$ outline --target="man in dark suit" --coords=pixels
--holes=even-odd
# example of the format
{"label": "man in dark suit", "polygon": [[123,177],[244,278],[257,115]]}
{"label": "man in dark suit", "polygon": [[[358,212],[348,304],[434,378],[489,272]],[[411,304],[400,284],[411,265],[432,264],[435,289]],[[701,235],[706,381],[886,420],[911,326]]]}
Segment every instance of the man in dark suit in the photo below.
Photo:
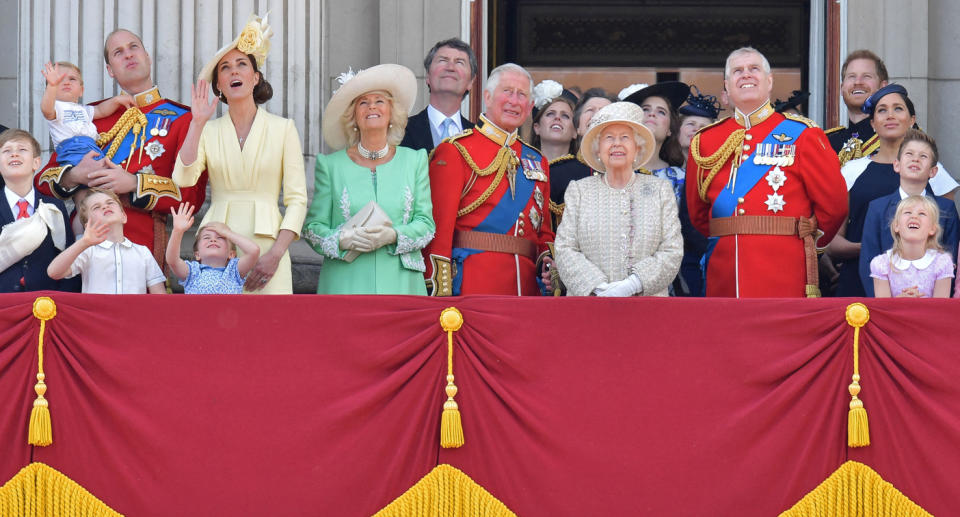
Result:
{"label": "man in dark suit", "polygon": [[460,107],[479,68],[472,47],[456,37],[436,43],[430,50],[425,58],[426,83],[430,94],[428,106],[419,113],[410,117],[406,129],[401,145],[410,148],[432,150],[445,138],[458,134],[464,130],[473,127],[473,123],[460,114]]}

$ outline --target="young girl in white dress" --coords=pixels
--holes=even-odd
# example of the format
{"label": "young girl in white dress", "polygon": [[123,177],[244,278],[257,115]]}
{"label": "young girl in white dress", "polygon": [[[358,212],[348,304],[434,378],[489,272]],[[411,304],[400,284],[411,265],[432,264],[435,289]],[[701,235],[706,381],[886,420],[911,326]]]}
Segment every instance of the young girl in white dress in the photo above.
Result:
{"label": "young girl in white dress", "polygon": [[925,196],[912,195],[902,200],[898,205],[891,226],[894,241],[893,248],[871,260],[870,266],[876,297],[949,297],[951,280],[954,276],[954,265],[950,253],[944,252],[939,243],[942,230],[939,224],[939,211],[935,201]]}

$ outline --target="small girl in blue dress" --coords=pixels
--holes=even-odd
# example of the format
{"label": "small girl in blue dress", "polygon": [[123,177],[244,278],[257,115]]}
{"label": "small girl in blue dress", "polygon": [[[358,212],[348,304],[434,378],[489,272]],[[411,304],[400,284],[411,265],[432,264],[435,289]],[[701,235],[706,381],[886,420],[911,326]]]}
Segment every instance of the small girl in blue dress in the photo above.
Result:
{"label": "small girl in blue dress", "polygon": [[[197,231],[193,249],[196,261],[184,261],[179,255],[183,235],[194,223],[193,215],[195,208],[188,203],[182,203],[177,210],[171,209],[173,217],[173,227],[166,251],[166,260],[183,287],[185,294],[241,294],[247,274],[257,262],[260,250],[258,245],[252,240],[231,230],[224,223],[214,222],[206,224]],[[236,251],[237,246],[244,253],[238,259]]]}

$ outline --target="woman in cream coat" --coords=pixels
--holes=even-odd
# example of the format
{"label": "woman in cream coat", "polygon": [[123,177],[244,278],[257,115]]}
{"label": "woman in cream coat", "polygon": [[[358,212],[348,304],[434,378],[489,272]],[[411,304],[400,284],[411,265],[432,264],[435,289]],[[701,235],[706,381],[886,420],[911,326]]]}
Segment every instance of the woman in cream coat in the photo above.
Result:
{"label": "woman in cream coat", "polygon": [[565,194],[565,212],[556,236],[556,264],[561,279],[570,295],[623,296],[666,296],[670,284],[678,272],[683,249],[676,199],[669,181],[633,171],[649,159],[655,147],[653,134],[642,123],[644,111],[634,103],[618,102],[604,107],[594,115],[583,139],[581,153],[589,166],[604,173],[570,183]]}
{"label": "woman in cream coat", "polygon": [[[260,258],[247,277],[244,291],[268,294],[292,294],[292,276],[288,247],[299,235],[306,213],[307,194],[301,141],[293,121],[271,114],[259,105],[272,98],[272,89],[260,71],[266,58],[271,30],[265,21],[253,16],[239,37],[221,50],[202,70],[198,82],[192,89],[192,121],[178,157],[173,176],[174,181],[181,186],[193,185],[206,169],[212,190],[210,207],[200,225],[214,221],[224,223],[234,231],[252,238],[261,248]],[[207,90],[208,83],[216,96],[230,107],[227,115],[211,121],[218,99],[209,102]],[[277,203],[282,186],[285,212],[282,216]]]}

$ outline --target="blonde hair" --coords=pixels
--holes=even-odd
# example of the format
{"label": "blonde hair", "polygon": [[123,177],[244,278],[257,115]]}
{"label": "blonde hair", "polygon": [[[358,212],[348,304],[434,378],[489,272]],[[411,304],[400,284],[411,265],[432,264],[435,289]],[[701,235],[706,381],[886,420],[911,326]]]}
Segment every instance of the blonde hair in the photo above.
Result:
{"label": "blonde hair", "polygon": [[[925,250],[933,249],[937,251],[944,251],[940,243],[943,229],[939,223],[939,209],[935,201],[928,197],[923,195],[912,195],[902,199],[897,206],[893,220],[890,226],[890,230],[893,237],[893,243],[890,256],[892,266],[893,256],[900,256],[903,249],[902,240],[897,230],[897,226],[900,218],[907,207],[911,206],[922,205],[926,210],[933,221],[935,230],[933,235],[928,236],[926,243]],[[891,267],[891,271],[897,269]]]}
{"label": "blonde hair", "polygon": [[78,66],[70,62],[66,61],[59,61],[55,63],[59,68],[67,68],[72,69],[76,72],[79,77],[80,83],[82,85],[84,84],[82,72]]}
{"label": "blonde hair", "polygon": [[82,199],[77,205],[77,212],[82,225],[85,226],[88,220],[88,213],[87,202],[91,195],[98,193],[103,194],[113,199],[119,205],[121,210],[125,210],[117,194],[110,190],[99,188],[90,188],[85,190],[85,194]]}
{"label": "blonde hair", "polygon": [[389,145],[396,146],[400,144],[403,138],[408,119],[408,113],[404,110],[398,107],[393,96],[389,91],[379,90],[373,90],[359,95],[353,99],[340,118],[341,126],[347,141],[347,147],[351,147],[360,141],[360,136],[355,113],[357,101],[360,97],[372,94],[378,94],[382,95],[389,101],[391,108],[390,124],[387,131],[387,142]]}

